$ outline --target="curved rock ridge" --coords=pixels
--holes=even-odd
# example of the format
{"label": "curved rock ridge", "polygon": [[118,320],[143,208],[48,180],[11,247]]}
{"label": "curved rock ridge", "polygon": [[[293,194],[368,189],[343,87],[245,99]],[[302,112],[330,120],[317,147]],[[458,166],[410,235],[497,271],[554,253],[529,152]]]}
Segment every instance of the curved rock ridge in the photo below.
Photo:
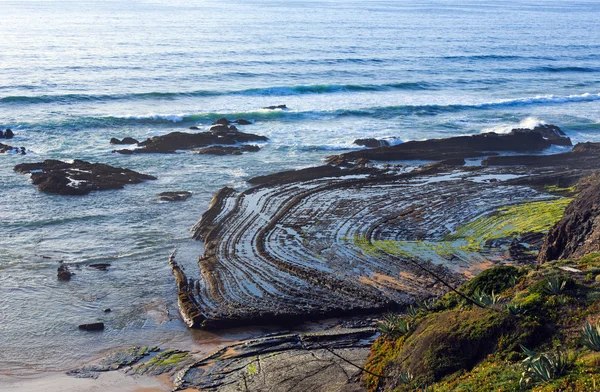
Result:
{"label": "curved rock ridge", "polygon": [[14,171],[23,174],[31,174],[31,181],[40,191],[64,195],[85,195],[92,191],[101,190],[121,189],[128,184],[136,184],[146,180],[156,180],[154,176],[139,173],[129,169],[114,167],[105,164],[88,162],[80,160],[75,160],[71,163],[50,159],[43,162],[18,164],[14,167]]}
{"label": "curved rock ridge", "polygon": [[527,174],[525,170],[507,171],[501,168],[458,169],[442,163],[423,167],[406,167],[396,170],[369,168],[344,169],[326,166],[277,174],[249,181],[259,185],[240,193],[225,187],[215,196],[208,210],[193,228],[194,238],[204,241],[205,251],[199,261],[200,277],[188,276],[173,257],[171,265],[178,284],[180,310],[189,327],[216,328],[257,323],[281,322],[385,310],[410,303],[417,299],[445,293],[447,288],[432,276],[431,272],[454,285],[497,262],[511,261],[511,254],[507,247],[512,241],[489,241],[475,249],[465,238],[452,237],[462,225],[495,212],[499,207],[534,200],[550,200],[554,196],[538,192],[528,186],[510,185],[503,181]]}
{"label": "curved rock ridge", "polygon": [[529,129],[514,129],[508,134],[487,133],[468,136],[461,136],[442,139],[434,139],[422,141],[411,141],[388,147],[380,147],[364,150],[354,151],[339,155],[330,156],[326,162],[337,165],[343,165],[361,158],[370,160],[381,161],[408,160],[438,160],[461,159],[493,155],[488,152],[511,151],[519,152],[532,151],[541,151],[553,145],[571,145],[571,141],[558,127],[551,125],[544,125]]}
{"label": "curved rock ridge", "polygon": [[268,141],[268,137],[248,133],[240,132],[235,127],[223,125],[217,125],[208,132],[193,133],[179,132],[172,132],[164,135],[152,137],[137,144],[140,148],[132,149],[115,150],[114,152],[125,154],[140,153],[174,153],[179,150],[187,150],[215,145],[231,145],[241,143]]}
{"label": "curved rock ridge", "polygon": [[567,207],[562,218],[549,232],[540,251],[539,261],[543,262],[561,259],[578,258],[588,254],[600,252],[600,174],[597,173],[589,177],[582,179],[577,186],[580,193]]}

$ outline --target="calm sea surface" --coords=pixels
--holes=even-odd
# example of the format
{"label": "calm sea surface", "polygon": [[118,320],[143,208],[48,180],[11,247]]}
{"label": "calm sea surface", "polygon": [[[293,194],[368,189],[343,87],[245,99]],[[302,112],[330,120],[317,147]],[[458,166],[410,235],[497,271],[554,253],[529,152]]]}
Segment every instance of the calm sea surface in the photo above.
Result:
{"label": "calm sea surface", "polygon": [[[315,165],[328,155],[354,148],[351,141],[359,137],[395,137],[402,141],[507,130],[516,125],[528,125],[543,121],[561,126],[575,141],[600,140],[600,3],[596,1],[336,1],[178,1],[20,1],[0,0],[0,128],[12,128],[17,135],[9,144],[29,148],[31,155],[0,155],[0,374],[69,369],[114,347],[135,344],[187,345],[192,338],[197,348],[207,348],[218,336],[207,333],[191,334],[177,317],[175,285],[167,263],[171,250],[179,248],[179,259],[192,271],[203,244],[190,240],[189,230],[207,207],[212,195],[223,186],[246,188],[245,180],[260,174]],[[270,137],[261,152],[228,158],[189,154],[124,156],[111,153],[110,137],[132,136],[139,139],[196,126],[203,128],[222,116],[256,121],[242,130]],[[91,160],[129,168],[157,176],[159,180],[83,197],[52,196],[38,192],[25,176],[12,172],[13,165],[52,158]],[[169,190],[189,190],[194,196],[184,203],[158,203],[156,193]],[[99,334],[78,332],[77,323],[105,320],[108,330]],[[76,274],[69,283],[56,281],[58,262],[68,263]],[[98,271],[87,266],[92,263],[111,263],[110,271]],[[287,104],[288,111],[264,111],[261,106]]]}

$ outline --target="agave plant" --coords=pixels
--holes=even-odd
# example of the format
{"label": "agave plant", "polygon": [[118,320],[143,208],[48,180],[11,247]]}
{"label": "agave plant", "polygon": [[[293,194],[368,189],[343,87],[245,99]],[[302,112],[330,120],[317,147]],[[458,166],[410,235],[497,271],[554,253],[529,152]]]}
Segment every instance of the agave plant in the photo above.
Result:
{"label": "agave plant", "polygon": [[558,277],[555,276],[547,279],[546,285],[544,288],[544,292],[550,295],[557,295],[561,294],[564,290],[566,286],[567,281]]}
{"label": "agave plant", "polygon": [[400,316],[389,313],[379,322],[378,327],[379,332],[386,338],[390,339],[394,339],[405,335],[409,333],[411,328],[410,323]]}
{"label": "agave plant", "polygon": [[474,300],[483,306],[484,306],[488,307],[496,304],[500,302],[501,299],[499,295],[496,295],[493,291],[489,294],[478,289],[473,294]]}
{"label": "agave plant", "polygon": [[570,365],[570,361],[567,355],[563,352],[559,350],[552,352],[539,354],[521,345],[523,351],[527,357],[523,362],[523,370],[522,377],[520,381],[521,385],[534,385],[546,383],[561,376]]}
{"label": "agave plant", "polygon": [[412,382],[414,378],[413,374],[407,371],[400,371],[396,377],[396,380],[401,384],[408,384]]}
{"label": "agave plant", "polygon": [[506,304],[505,307],[506,311],[507,310],[513,315],[524,314],[529,310],[520,305],[510,304]]}
{"label": "agave plant", "polygon": [[600,321],[594,326],[588,322],[584,326],[581,332],[580,331],[581,342],[583,345],[594,351],[600,351]]}

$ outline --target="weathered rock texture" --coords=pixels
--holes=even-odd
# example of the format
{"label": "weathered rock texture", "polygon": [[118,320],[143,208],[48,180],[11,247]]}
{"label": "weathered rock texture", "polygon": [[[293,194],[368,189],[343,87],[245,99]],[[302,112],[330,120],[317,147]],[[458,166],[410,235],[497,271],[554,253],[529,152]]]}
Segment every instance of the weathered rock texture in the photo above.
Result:
{"label": "weathered rock texture", "polygon": [[595,174],[580,181],[578,185],[579,194],[566,209],[563,217],[548,234],[538,257],[540,262],[581,257],[590,253],[600,252],[600,174]]}
{"label": "weathered rock texture", "polygon": [[114,167],[99,163],[92,163],[80,160],[75,160],[71,163],[55,160],[45,160],[44,162],[19,164],[14,167],[14,171],[25,174],[31,174],[32,183],[41,191],[63,195],[85,195],[92,191],[99,190],[121,189],[128,184],[136,184],[146,180],[153,180],[157,178],[127,169]]}

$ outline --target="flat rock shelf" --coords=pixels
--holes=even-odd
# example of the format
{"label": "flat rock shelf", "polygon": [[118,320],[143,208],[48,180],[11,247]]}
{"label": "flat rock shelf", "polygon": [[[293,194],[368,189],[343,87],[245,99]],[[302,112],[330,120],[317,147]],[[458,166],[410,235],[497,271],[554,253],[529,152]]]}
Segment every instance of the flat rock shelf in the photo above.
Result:
{"label": "flat rock shelf", "polygon": [[209,209],[193,229],[194,237],[205,242],[205,253],[199,260],[200,278],[188,277],[173,255],[171,265],[178,283],[181,313],[190,327],[215,328],[257,323],[281,322],[385,310],[411,303],[415,300],[441,294],[449,290],[432,275],[434,274],[455,285],[497,262],[511,261],[510,241],[476,241],[455,235],[461,227],[481,217],[497,213],[498,208],[534,200],[551,200],[557,197],[528,186],[511,185],[509,181],[525,175],[518,169],[456,167],[439,164],[424,167],[400,168],[385,171],[381,169],[345,169],[345,176],[327,177],[328,170],[314,169],[315,178],[305,175],[302,180],[288,181],[279,174],[276,182],[268,182],[240,193],[225,187],[214,198]]}

